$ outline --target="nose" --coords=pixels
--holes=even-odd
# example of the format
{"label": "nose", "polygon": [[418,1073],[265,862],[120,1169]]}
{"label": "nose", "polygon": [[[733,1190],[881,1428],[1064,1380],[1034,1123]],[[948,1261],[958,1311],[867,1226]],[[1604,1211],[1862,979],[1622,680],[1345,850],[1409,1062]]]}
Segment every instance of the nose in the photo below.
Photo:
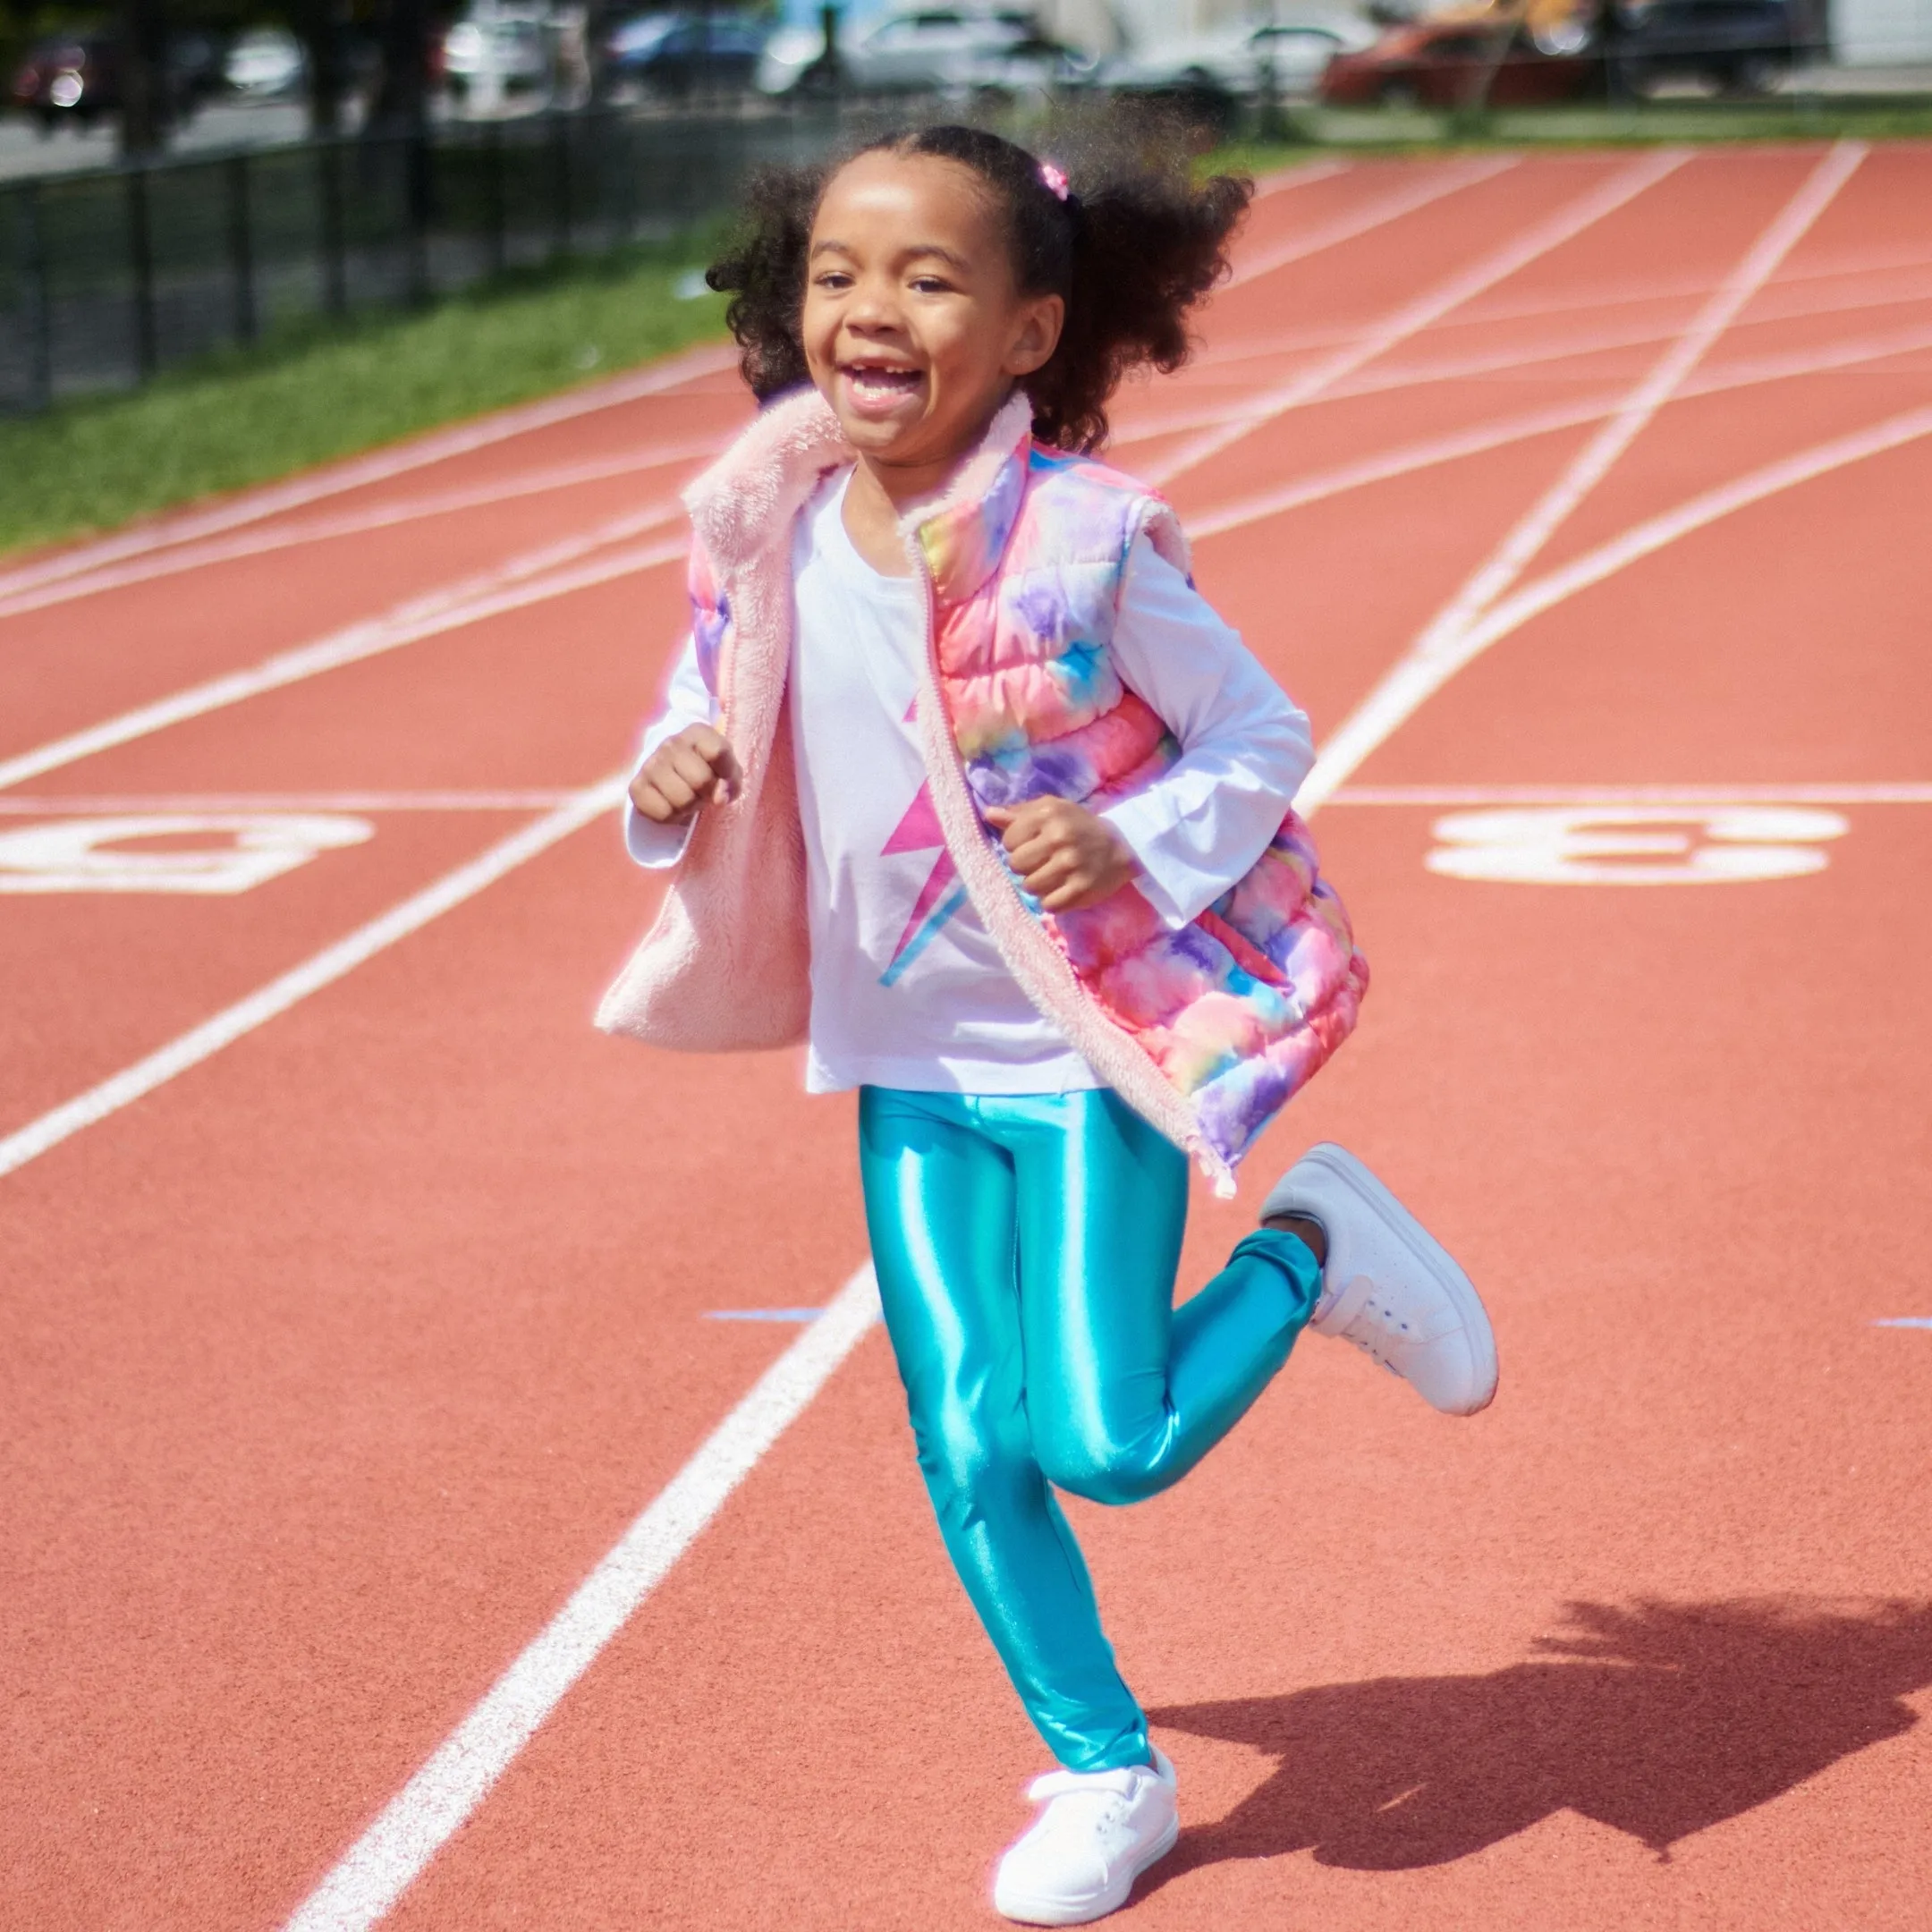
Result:
{"label": "nose", "polygon": [[902,317],[894,280],[889,276],[868,275],[860,280],[845,309],[843,319],[847,326],[873,337],[902,330]]}

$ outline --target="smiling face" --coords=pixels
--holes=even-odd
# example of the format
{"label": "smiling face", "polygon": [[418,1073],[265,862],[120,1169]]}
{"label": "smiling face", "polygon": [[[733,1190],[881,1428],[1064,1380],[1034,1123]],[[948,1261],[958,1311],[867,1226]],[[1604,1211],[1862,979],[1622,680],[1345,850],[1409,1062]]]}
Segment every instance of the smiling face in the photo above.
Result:
{"label": "smiling face", "polygon": [[972,170],[946,158],[880,151],[861,155],[835,175],[819,203],[810,238],[801,336],[812,381],[833,407],[849,440],[895,502],[909,500],[940,487],[1020,377],[1043,366],[1057,343],[1064,305],[1058,295],[1023,295],[1018,291],[995,193]]}

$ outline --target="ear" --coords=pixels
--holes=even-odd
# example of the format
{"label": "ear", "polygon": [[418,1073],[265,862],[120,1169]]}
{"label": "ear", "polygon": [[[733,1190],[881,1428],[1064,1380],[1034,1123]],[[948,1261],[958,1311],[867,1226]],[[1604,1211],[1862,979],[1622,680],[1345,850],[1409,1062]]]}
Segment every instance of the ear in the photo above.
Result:
{"label": "ear", "polygon": [[1004,373],[1015,377],[1028,376],[1043,367],[1055,352],[1063,326],[1065,309],[1064,299],[1056,293],[1024,299],[1016,316],[1014,335],[1003,366]]}

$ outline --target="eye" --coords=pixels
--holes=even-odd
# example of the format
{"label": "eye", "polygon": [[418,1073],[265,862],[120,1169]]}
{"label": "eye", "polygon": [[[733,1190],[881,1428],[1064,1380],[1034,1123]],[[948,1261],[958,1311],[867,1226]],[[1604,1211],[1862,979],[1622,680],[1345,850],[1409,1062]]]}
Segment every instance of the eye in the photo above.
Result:
{"label": "eye", "polygon": [[849,272],[837,269],[828,269],[813,277],[814,285],[826,291],[835,292],[851,286],[853,279]]}
{"label": "eye", "polygon": [[914,292],[923,294],[932,294],[948,292],[950,285],[945,279],[937,275],[928,274],[914,276],[909,284]]}

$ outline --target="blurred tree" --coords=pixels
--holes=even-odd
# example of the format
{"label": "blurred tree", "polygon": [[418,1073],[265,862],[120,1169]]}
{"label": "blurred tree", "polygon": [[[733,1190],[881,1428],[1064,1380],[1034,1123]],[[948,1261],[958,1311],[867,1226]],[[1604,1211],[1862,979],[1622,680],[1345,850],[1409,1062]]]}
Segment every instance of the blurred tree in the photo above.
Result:
{"label": "blurred tree", "polygon": [[383,0],[377,17],[380,72],[368,123],[372,131],[394,133],[419,132],[427,125],[430,20],[427,0]]}
{"label": "blurred tree", "polygon": [[122,0],[117,22],[117,80],[122,100],[121,151],[127,157],[140,157],[157,153],[165,143],[172,116],[167,39],[168,27],[162,0]]}
{"label": "blurred tree", "polygon": [[340,0],[288,0],[292,28],[303,46],[307,65],[309,131],[317,136],[332,136],[340,131],[345,84],[345,43]]}

